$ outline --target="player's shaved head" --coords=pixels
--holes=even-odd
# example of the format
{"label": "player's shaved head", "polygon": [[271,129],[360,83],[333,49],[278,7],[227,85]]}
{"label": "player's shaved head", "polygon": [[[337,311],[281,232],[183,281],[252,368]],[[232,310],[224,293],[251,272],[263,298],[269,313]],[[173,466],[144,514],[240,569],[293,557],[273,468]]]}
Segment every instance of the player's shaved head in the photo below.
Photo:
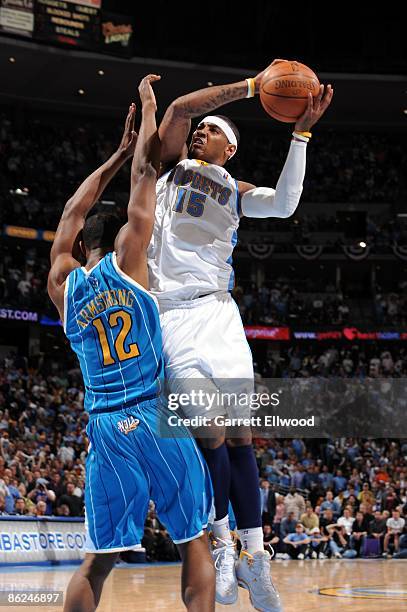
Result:
{"label": "player's shaved head", "polygon": [[121,220],[116,215],[107,213],[98,213],[91,216],[86,219],[82,232],[82,240],[87,251],[98,248],[113,250],[116,237],[123,224]]}

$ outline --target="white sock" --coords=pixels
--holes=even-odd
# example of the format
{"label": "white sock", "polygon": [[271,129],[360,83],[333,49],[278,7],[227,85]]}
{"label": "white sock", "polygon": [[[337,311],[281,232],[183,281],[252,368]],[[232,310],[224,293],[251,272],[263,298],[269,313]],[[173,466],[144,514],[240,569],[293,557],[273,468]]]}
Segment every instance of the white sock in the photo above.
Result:
{"label": "white sock", "polygon": [[224,518],[218,521],[216,519],[213,523],[212,532],[215,537],[227,542],[232,541],[232,538],[230,533],[229,518],[227,514]]}
{"label": "white sock", "polygon": [[263,536],[263,531],[261,527],[241,530],[243,529],[238,529],[237,532],[242,546],[242,550],[252,555],[260,551],[264,551]]}

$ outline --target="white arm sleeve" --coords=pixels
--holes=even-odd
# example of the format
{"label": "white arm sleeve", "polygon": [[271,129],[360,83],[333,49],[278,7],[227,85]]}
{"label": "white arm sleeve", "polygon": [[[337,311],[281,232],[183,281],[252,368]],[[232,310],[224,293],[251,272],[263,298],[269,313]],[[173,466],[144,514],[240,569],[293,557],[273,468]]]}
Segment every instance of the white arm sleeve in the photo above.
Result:
{"label": "white arm sleeve", "polygon": [[286,161],[277,183],[276,189],[261,187],[257,187],[243,194],[241,201],[241,209],[244,216],[256,218],[262,218],[273,217],[286,218],[291,216],[295,211],[298,205],[303,188],[303,182],[305,174],[306,162],[306,149],[307,143],[298,141],[292,140]]}

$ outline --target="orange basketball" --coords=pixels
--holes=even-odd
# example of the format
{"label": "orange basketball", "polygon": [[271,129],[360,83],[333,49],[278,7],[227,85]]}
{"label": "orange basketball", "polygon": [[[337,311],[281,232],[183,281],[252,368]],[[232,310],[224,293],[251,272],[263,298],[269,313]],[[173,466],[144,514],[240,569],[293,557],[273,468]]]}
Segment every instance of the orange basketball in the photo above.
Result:
{"label": "orange basketball", "polygon": [[260,99],[263,107],[270,116],[282,122],[290,123],[294,123],[298,117],[303,114],[307,106],[308,91],[315,97],[318,95],[320,83],[317,76],[310,68],[303,64],[296,61],[281,61],[268,69],[263,76],[260,86]]}

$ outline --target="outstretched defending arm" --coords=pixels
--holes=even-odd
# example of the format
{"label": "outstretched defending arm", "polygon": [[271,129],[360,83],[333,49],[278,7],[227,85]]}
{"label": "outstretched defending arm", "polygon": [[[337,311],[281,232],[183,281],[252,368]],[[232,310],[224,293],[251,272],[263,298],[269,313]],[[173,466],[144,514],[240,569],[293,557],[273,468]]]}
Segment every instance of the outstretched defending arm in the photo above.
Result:
{"label": "outstretched defending arm", "polygon": [[135,106],[133,103],[129,109],[121,142],[116,152],[102,165],[94,172],[86,178],[66,204],[57,229],[50,255],[51,261],[51,267],[48,278],[48,292],[62,317],[63,313],[63,300],[64,284],[67,277],[72,270],[80,266],[79,262],[73,257],[72,252],[78,235],[84,225],[87,215],[114,176],[126,161],[133,155],[137,137],[134,131]]}
{"label": "outstretched defending arm", "polygon": [[324,86],[321,84],[319,93],[314,102],[311,92],[308,96],[308,106],[303,115],[297,120],[286,162],[281,173],[275,190],[267,187],[256,187],[248,183],[239,182],[239,191],[241,199],[241,206],[242,216],[258,218],[276,217],[285,218],[290,217],[295,211],[299,203],[302,191],[306,165],[306,149],[309,137],[305,136],[325,112],[332,100],[333,92],[332,85],[328,85],[324,96]]}
{"label": "outstretched defending arm", "polygon": [[[164,164],[176,160],[186,151],[185,146],[191,126],[191,119],[210,112],[228,103],[248,97],[252,97],[259,92],[261,80],[265,69],[253,78],[246,79],[235,83],[217,86],[213,86],[190,93],[180,97],[173,101],[167,109],[159,128],[159,134],[162,145],[161,159]],[[278,63],[282,59],[275,59],[271,65]]]}
{"label": "outstretched defending arm", "polygon": [[156,184],[160,163],[160,141],[158,134],[155,115],[157,109],[155,97],[151,84],[162,77],[155,75],[148,75],[140,83],[139,90],[142,107],[142,120],[132,164],[131,175],[131,188],[128,209],[128,222],[120,231],[116,240],[115,247],[118,264],[122,271],[146,288],[148,287],[147,248],[150,242],[154,224],[156,200]]}

